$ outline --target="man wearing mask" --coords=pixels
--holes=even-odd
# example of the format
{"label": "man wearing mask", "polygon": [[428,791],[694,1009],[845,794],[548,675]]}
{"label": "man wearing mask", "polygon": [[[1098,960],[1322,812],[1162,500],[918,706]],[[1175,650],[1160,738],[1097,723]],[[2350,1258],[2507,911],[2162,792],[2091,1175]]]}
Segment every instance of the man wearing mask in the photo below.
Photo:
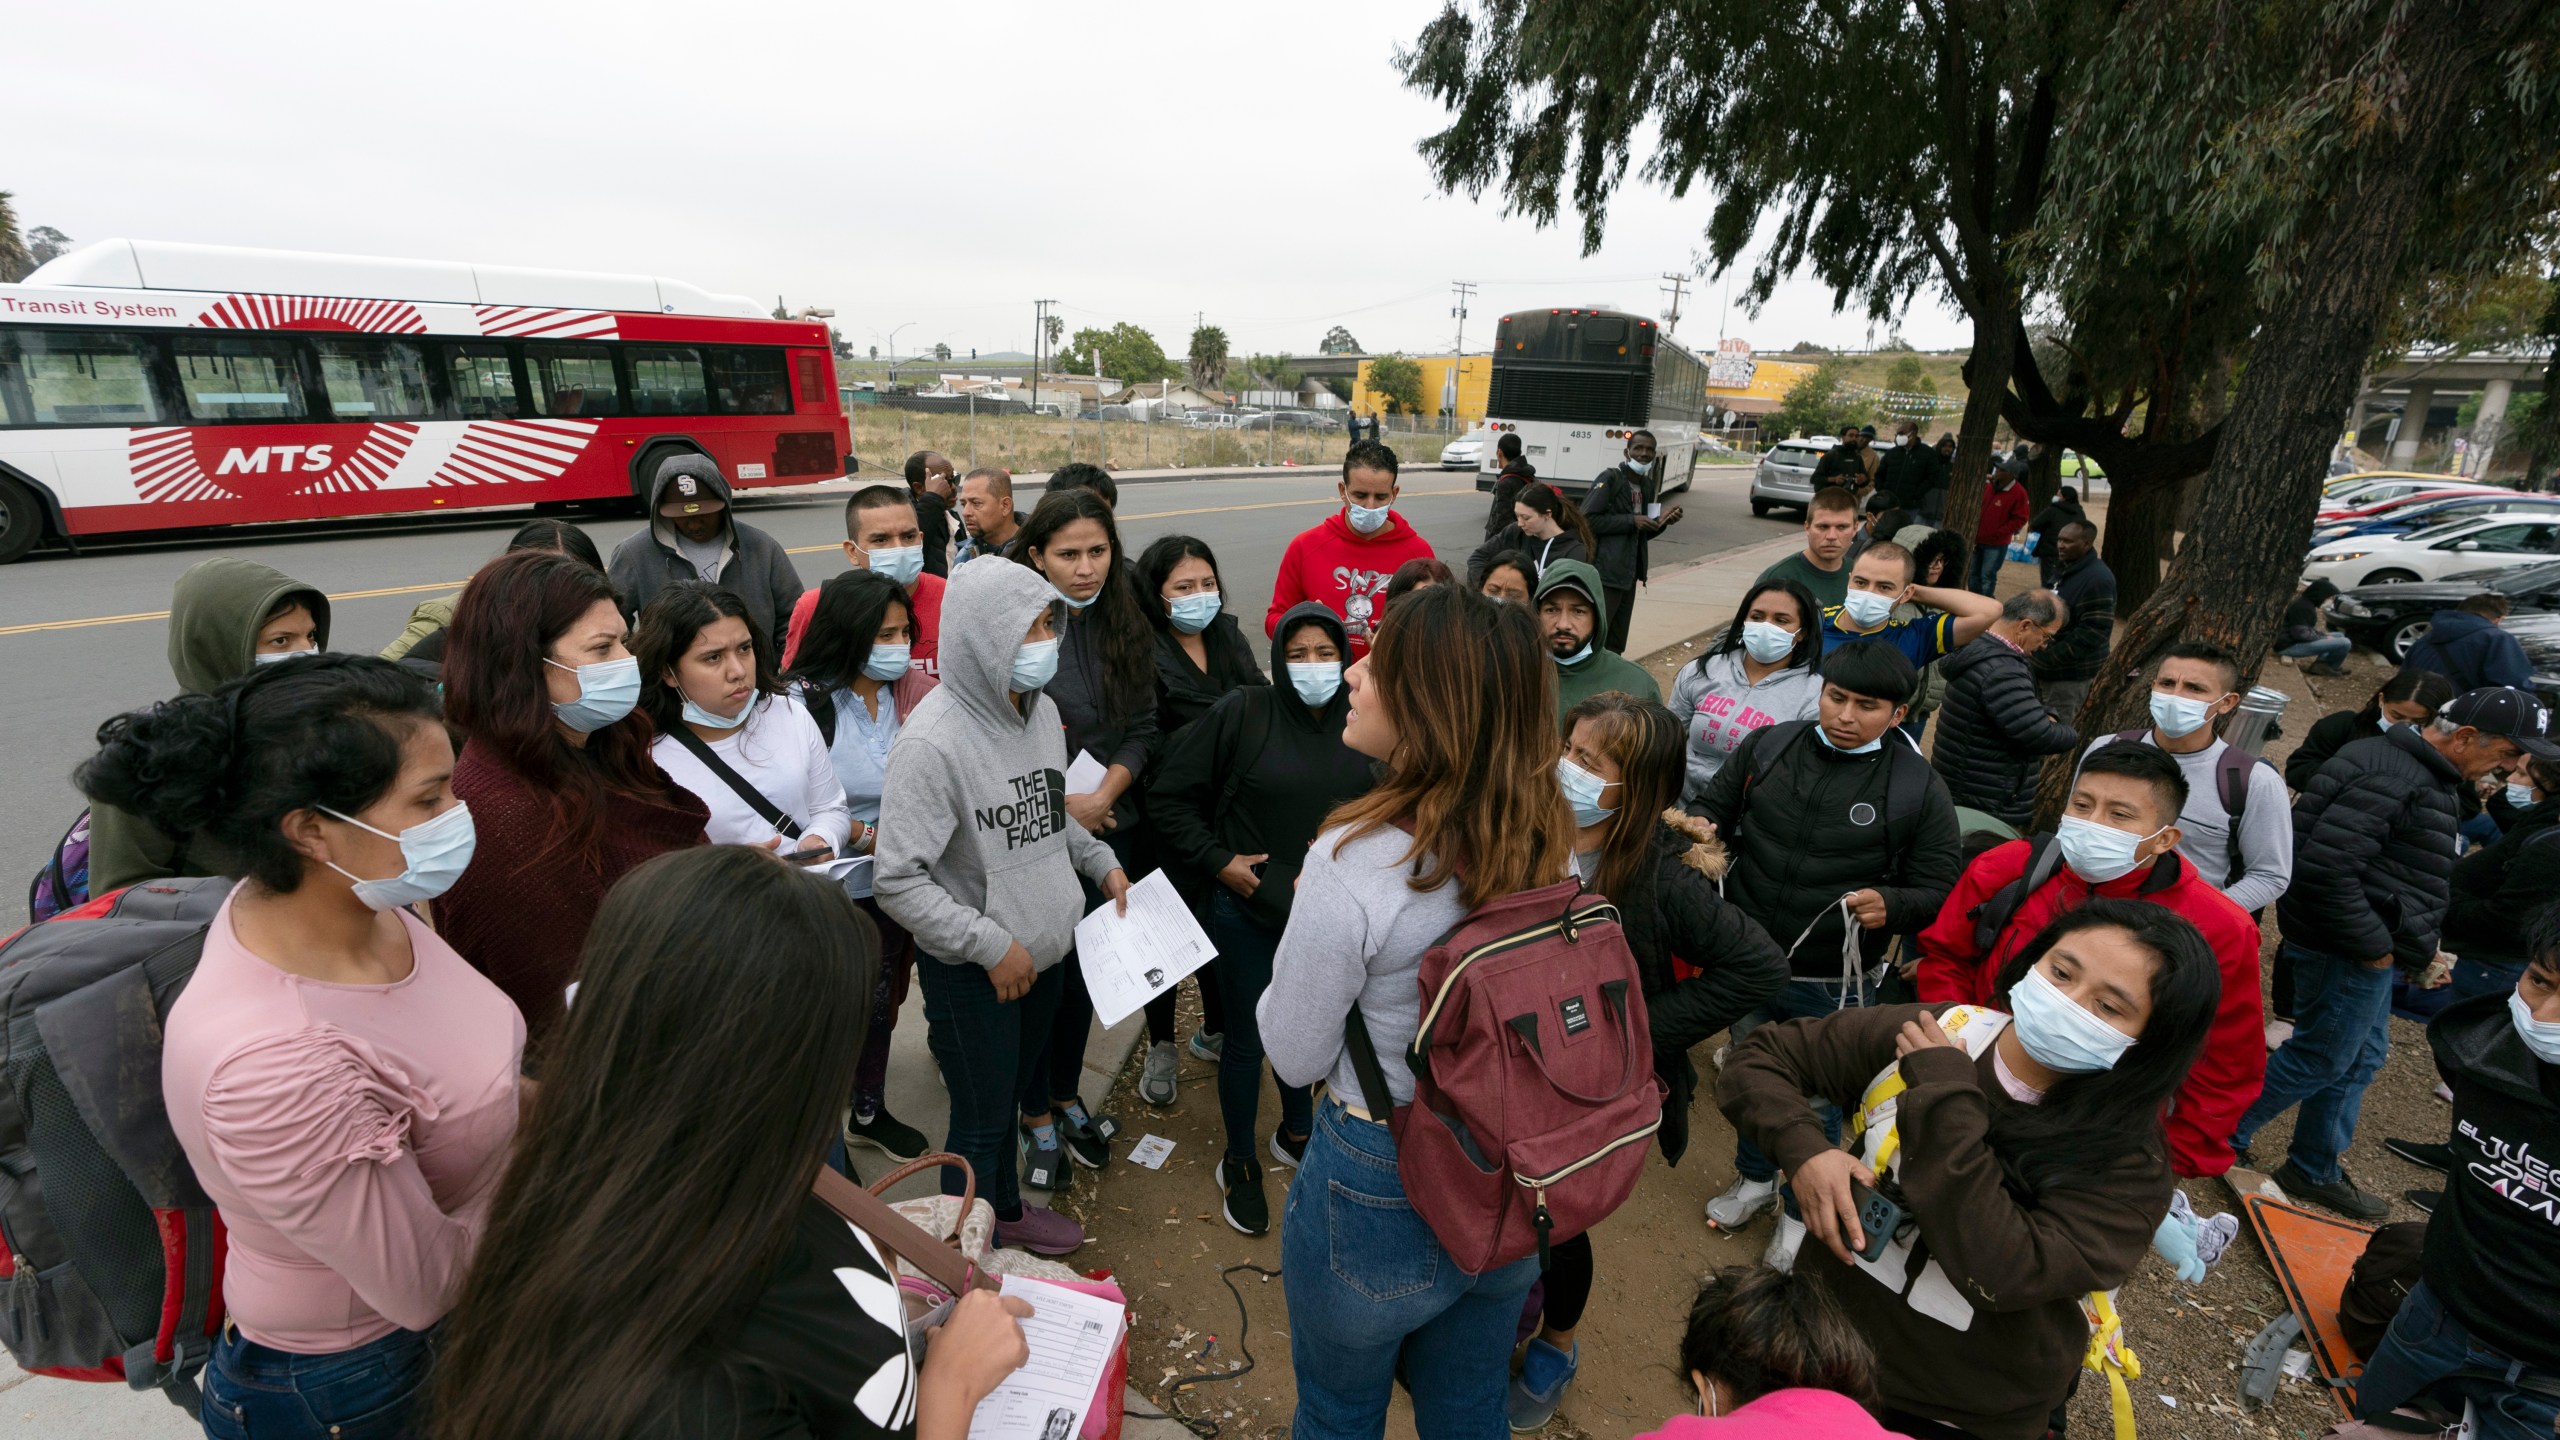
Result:
{"label": "man wearing mask", "polygon": [[[1917,669],[1968,644],[1989,630],[2002,614],[1999,602],[1959,589],[1912,584],[1915,562],[1911,551],[1889,540],[1876,540],[1860,551],[1852,563],[1843,602],[1822,612],[1825,652],[1859,639],[1887,643],[1903,653]],[[1895,607],[1906,599],[1940,612],[1902,621],[1891,618]]]}
{"label": "man wearing mask", "polygon": [[1935,449],[1920,442],[1917,423],[1907,420],[1896,423],[1893,446],[1881,457],[1876,475],[1876,490],[1890,497],[1894,506],[1920,515],[1935,516],[1948,482],[1946,462]]}
{"label": "man wearing mask", "polygon": [[2408,725],[2346,745],[2320,767],[2293,807],[2295,868],[2277,913],[2294,977],[2295,1031],[2267,1062],[2265,1090],[2236,1126],[2231,1143],[2244,1154],[2263,1124],[2300,1104],[2286,1161],[2271,1177],[2285,1192],[2370,1223],[2388,1216],[2389,1201],[2360,1189],[2339,1163],[2359,1117],[2363,1092],[2387,1056],[2394,969],[2422,970],[2435,960],[2449,893],[2460,787],[2521,763],[2524,757],[2560,758],[2560,747],[2548,739],[2548,709],[2528,691],[2489,686],[2450,701],[2424,730]]}
{"label": "man wearing mask", "polygon": [[2174,1102],[2166,1124],[2173,1170],[2186,1177],[2220,1176],[2233,1166],[2229,1128],[2258,1095],[2266,1061],[2258,980],[2259,932],[2255,922],[2180,858],[2178,817],[2188,800],[2187,779],[2173,759],[2146,747],[2120,746],[2093,752],[2074,782],[2069,804],[2054,834],[2007,842],[1979,856],[1969,865],[1934,921],[1920,933],[1916,982],[1922,1003],[1988,1004],[2001,967],[2056,917],[2096,896],[2158,903],[2189,920],[2212,948],[2222,977],[2222,999],[2205,1046]]}
{"label": "man wearing mask", "polygon": [[1024,516],[1013,507],[1013,480],[1009,471],[999,466],[981,466],[969,472],[962,480],[959,495],[959,511],[966,534],[963,559],[988,554],[1009,556],[1014,538],[1019,533]]}
{"label": "man wearing mask", "polygon": [[1837,485],[1818,489],[1808,503],[1805,520],[1806,542],[1803,549],[1766,567],[1756,580],[1791,580],[1803,586],[1823,608],[1843,604],[1849,579],[1845,559],[1859,532],[1859,503],[1853,491]]}
{"label": "man wearing mask", "polygon": [[1984,812],[2015,828],[2026,825],[2034,809],[2043,756],[2068,753],[2079,744],[2075,729],[2052,714],[2035,693],[2028,662],[2066,622],[2067,610],[2049,591],[2026,591],[1999,605],[2000,618],[1987,631],[1941,664],[1949,679],[1932,760],[1955,804]]}
{"label": "man wearing mask", "polygon": [[[874,484],[857,491],[846,504],[844,553],[853,568],[880,572],[899,584],[908,596],[913,617],[909,667],[932,677],[939,674],[938,634],[946,580],[923,570],[924,539],[909,493],[892,484]],[[792,664],[821,592],[813,588],[801,595],[791,614],[783,656],[784,668]]]}
{"label": "man wearing mask", "polygon": [[1977,524],[1969,587],[1978,594],[1994,595],[2008,544],[2023,527],[2028,517],[2028,496],[2016,472],[2001,463],[1991,468],[1989,483],[1983,495]]}
{"label": "man wearing mask", "polygon": [[650,489],[651,525],[620,542],[609,559],[608,575],[623,607],[636,616],[666,584],[680,580],[704,580],[738,594],[768,638],[784,632],[804,588],[787,551],[771,534],[733,519],[730,485],[716,464],[701,454],[681,454],[661,461]]}
{"label": "man wearing mask", "polygon": [[1558,667],[1557,721],[1584,698],[1609,691],[1622,691],[1659,703],[1660,687],[1648,671],[1599,644],[1606,622],[1608,600],[1593,566],[1576,559],[1551,564],[1541,578],[1534,601],[1539,631]]}
{"label": "man wearing mask", "polygon": [[2179,817],[2179,851],[2194,872],[2219,888],[2244,911],[2254,914],[2275,903],[2290,885],[2294,867],[2294,830],[2285,780],[2269,761],[2233,748],[2218,735],[2219,725],[2240,703],[2238,662],[2229,652],[2209,643],[2190,641],[2171,647],[2156,669],[2149,698],[2152,727],[2096,738],[2090,752],[2118,740],[2138,740],[2172,755],[2186,776],[2188,797]]}
{"label": "man wearing mask", "polygon": [[1636,430],[1626,441],[1622,463],[1601,472],[1584,498],[1583,515],[1598,545],[1594,561],[1600,573],[1609,620],[1601,644],[1610,653],[1624,654],[1636,589],[1649,575],[1649,540],[1682,517],[1676,505],[1655,514],[1659,485],[1656,439],[1650,431]]}
{"label": "man wearing mask", "polygon": [[2118,584],[2109,567],[2096,555],[2096,527],[2084,519],[2064,522],[2056,541],[2057,566],[2051,587],[2069,608],[2069,627],[2037,658],[2034,672],[2047,705],[2067,721],[2075,719],[2111,647]]}
{"label": "man wearing mask", "polygon": [[1345,458],[1339,488],[1343,508],[1291,540],[1281,559],[1266,617],[1266,635],[1272,633],[1282,616],[1301,601],[1316,600],[1343,617],[1355,660],[1366,654],[1383,606],[1385,588],[1398,568],[1408,560],[1433,557],[1433,547],[1392,510],[1399,493],[1397,456],[1391,449],[1372,440],[1353,445]]}

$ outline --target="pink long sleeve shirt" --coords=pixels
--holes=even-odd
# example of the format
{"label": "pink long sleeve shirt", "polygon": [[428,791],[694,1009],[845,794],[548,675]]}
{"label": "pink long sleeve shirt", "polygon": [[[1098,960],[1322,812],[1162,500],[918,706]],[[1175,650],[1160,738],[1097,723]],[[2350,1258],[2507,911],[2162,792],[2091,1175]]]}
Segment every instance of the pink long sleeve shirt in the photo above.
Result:
{"label": "pink long sleeve shirt", "polygon": [[425,1329],[445,1314],[471,1255],[509,1149],[518,1115],[517,1074],[526,1028],[513,1002],[424,925],[403,912],[415,962],[410,976],[391,985],[333,985],[290,974],[247,950],[234,932],[228,901],[209,928],[200,964],[168,1016],[162,1059],[164,1096],[173,1129],[229,1232],[224,1302],[238,1328],[253,1341],[292,1353],[323,1354],[351,1349],[399,1329]]}

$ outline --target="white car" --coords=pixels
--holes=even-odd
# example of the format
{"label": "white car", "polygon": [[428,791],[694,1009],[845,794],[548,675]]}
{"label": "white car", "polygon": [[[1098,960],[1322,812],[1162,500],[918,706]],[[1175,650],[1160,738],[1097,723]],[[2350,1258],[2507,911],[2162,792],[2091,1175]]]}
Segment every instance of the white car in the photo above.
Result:
{"label": "white car", "polygon": [[2437,580],[2454,573],[2548,561],[2560,548],[2560,519],[2547,512],[2515,512],[2463,517],[2401,535],[2379,534],[2355,536],[2315,546],[2304,563],[2303,580],[2327,579],[2344,590],[2365,585]]}
{"label": "white car", "polygon": [[1492,451],[1489,431],[1471,431],[1454,440],[1444,447],[1439,456],[1439,467],[1446,470],[1469,470],[1480,469],[1485,459]]}

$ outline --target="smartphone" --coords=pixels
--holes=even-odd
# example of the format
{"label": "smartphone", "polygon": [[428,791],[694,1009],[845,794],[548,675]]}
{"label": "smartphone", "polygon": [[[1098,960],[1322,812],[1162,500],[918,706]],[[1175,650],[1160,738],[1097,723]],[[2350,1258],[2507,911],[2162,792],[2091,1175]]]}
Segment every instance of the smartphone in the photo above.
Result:
{"label": "smartphone", "polygon": [[1866,1247],[1855,1252],[1861,1260],[1872,1262],[1881,1257],[1903,1222],[1904,1212],[1899,1205],[1876,1190],[1852,1179],[1851,1189],[1858,1220],[1866,1239]]}
{"label": "smartphone", "polygon": [[836,858],[830,849],[822,849],[786,852],[780,857],[787,863],[799,866],[808,866],[819,865],[831,862]]}

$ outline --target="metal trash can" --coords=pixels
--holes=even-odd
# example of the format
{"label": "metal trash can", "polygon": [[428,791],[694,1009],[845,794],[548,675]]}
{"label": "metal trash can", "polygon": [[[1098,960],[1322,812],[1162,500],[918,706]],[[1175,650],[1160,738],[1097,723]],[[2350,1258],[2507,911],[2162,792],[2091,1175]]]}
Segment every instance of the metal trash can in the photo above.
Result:
{"label": "metal trash can", "polygon": [[2234,749],[2255,755],[2264,755],[2268,741],[2277,733],[2279,720],[2291,699],[2286,693],[2266,686],[2255,686],[2249,690],[2223,727],[2222,738]]}

